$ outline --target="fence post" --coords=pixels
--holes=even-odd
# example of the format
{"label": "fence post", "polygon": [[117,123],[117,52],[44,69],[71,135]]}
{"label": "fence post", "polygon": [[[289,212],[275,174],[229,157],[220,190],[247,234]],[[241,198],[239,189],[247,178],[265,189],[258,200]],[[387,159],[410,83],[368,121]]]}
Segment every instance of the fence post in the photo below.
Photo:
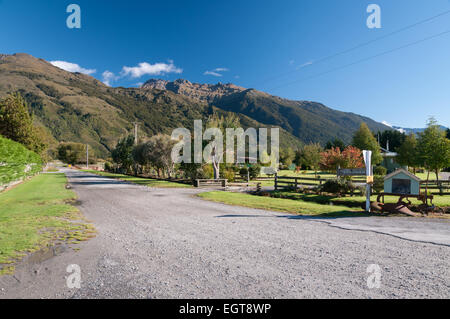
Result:
{"label": "fence post", "polygon": [[278,189],[278,177],[276,173],[275,175],[275,191],[279,190]]}
{"label": "fence post", "polygon": [[298,187],[298,180],[299,179],[295,178],[295,191],[297,191]]}
{"label": "fence post", "polygon": [[440,195],[443,196],[443,190],[442,181],[438,181],[438,184]]}

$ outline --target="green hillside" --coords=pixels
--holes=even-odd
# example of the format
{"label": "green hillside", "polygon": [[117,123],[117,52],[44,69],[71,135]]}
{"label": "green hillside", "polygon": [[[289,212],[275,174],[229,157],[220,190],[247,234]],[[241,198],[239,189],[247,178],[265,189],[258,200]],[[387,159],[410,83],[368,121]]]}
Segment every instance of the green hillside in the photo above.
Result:
{"label": "green hillside", "polygon": [[360,127],[361,122],[365,122],[373,132],[388,130],[389,128],[383,124],[376,122],[369,118],[358,115],[353,113],[343,112],[331,109],[322,104],[308,101],[295,101],[284,99],[251,89],[221,98],[215,102],[216,106],[224,110],[240,113],[249,116],[258,121],[268,124],[282,127],[305,143],[317,142],[324,144],[336,137],[350,144],[354,132]]}
{"label": "green hillside", "polygon": [[12,92],[19,91],[27,102],[36,122],[46,127],[57,142],[73,142],[88,143],[94,150],[97,157],[107,158],[119,139],[133,132],[133,122],[138,121],[140,125],[139,133],[141,139],[160,133],[170,134],[174,128],[185,127],[192,130],[194,120],[199,119],[205,120],[213,113],[235,112],[239,116],[242,127],[280,127],[280,143],[282,147],[291,146],[296,149],[304,142],[319,142],[323,144],[335,137],[339,137],[348,143],[355,129],[365,120],[372,130],[385,130],[385,126],[357,115],[335,111],[316,103],[284,100],[255,90],[248,90],[238,93],[222,96],[212,102],[199,100],[168,89],[162,90],[154,88],[111,88],[92,77],[78,73],[71,73],[58,68],[45,61],[26,54],[0,55],[0,97]]}
{"label": "green hillside", "polygon": [[0,136],[0,186],[26,177],[31,176],[42,170],[42,160],[37,154],[27,149],[19,143],[10,140]]}

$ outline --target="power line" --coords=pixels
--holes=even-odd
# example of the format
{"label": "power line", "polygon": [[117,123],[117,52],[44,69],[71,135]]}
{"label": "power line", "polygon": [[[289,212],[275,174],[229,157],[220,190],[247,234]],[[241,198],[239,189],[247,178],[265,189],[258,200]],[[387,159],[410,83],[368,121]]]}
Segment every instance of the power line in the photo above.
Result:
{"label": "power line", "polygon": [[355,65],[378,57],[383,56],[402,49],[407,48],[420,43],[442,36],[450,33],[450,29],[446,31],[442,32],[425,38],[405,45],[386,51],[380,53],[348,64],[332,69],[328,71],[324,72],[301,79],[295,81],[289,82],[280,86],[275,87],[269,90],[274,90],[291,85],[297,83],[305,81],[321,76]]}
{"label": "power line", "polygon": [[[450,9],[441,13],[401,28],[384,35],[363,43],[357,45],[348,49],[341,51],[313,61],[309,63],[305,63],[302,67],[301,65],[300,68],[318,64],[336,57],[353,51],[366,46],[375,42],[385,39],[389,37],[407,30],[417,26],[441,17],[450,13]],[[299,69],[297,69],[272,77],[260,82],[260,83],[264,83],[272,81],[291,74],[296,73]]]}

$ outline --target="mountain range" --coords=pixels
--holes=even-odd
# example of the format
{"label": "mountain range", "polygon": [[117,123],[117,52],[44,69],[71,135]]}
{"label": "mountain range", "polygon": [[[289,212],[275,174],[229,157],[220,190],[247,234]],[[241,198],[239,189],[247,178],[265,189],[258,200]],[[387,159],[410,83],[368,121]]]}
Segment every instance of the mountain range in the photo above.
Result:
{"label": "mountain range", "polygon": [[[397,126],[392,126],[393,129],[398,130],[398,131],[407,135],[409,135],[412,133],[416,134],[419,133],[423,132],[426,129],[424,128],[404,128]],[[447,127],[440,125],[439,128],[444,131],[448,129]]]}
{"label": "mountain range", "polygon": [[182,127],[192,129],[195,118],[205,120],[213,113],[225,114],[232,111],[239,117],[242,127],[280,127],[280,143],[282,147],[290,146],[296,148],[303,143],[317,142],[323,144],[337,137],[348,143],[361,122],[366,122],[371,130],[375,132],[390,129],[388,126],[357,114],[338,111],[316,102],[288,100],[253,89],[248,89],[231,84],[197,84],[181,79],[172,82],[158,79],[151,79],[138,88],[109,87],[93,77],[79,73],[71,73],[54,66],[48,62],[23,53],[9,55],[0,55],[0,98],[11,92],[19,91],[25,98],[37,124],[46,127],[55,142],[68,141],[87,143],[91,145],[98,156],[107,158],[119,139],[133,132],[133,122],[139,122],[140,139],[162,132],[170,135],[173,128]]}

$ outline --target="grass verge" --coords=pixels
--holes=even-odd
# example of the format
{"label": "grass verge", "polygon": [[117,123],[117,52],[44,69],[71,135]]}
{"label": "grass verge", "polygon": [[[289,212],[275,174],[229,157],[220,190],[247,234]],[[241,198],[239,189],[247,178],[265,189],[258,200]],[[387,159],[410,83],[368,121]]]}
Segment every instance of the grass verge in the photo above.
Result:
{"label": "grass verge", "polygon": [[365,212],[360,209],[341,206],[317,204],[317,203],[298,200],[275,198],[270,197],[258,196],[248,194],[217,191],[209,192],[201,193],[197,195],[202,198],[208,200],[227,204],[267,210],[283,212],[300,215],[322,217],[347,217],[368,216],[372,215]]}
{"label": "grass verge", "polygon": [[0,275],[14,272],[12,264],[29,253],[34,252],[57,242],[77,243],[86,240],[95,236],[95,230],[92,225],[88,224],[77,208],[70,204],[75,198],[75,194],[65,188],[66,178],[64,174],[42,174],[0,195]]}
{"label": "grass verge", "polygon": [[150,187],[169,188],[189,188],[193,186],[184,184],[167,181],[148,178],[137,177],[114,173],[104,172],[92,170],[83,169],[82,172],[86,172],[95,174],[100,176],[117,179],[133,183]]}
{"label": "grass verge", "polygon": [[[344,206],[351,207],[361,207],[365,204],[366,198],[363,196],[356,196],[352,197],[348,196],[344,197],[340,197],[323,195],[309,194],[289,192],[284,192],[281,191],[277,192],[272,192],[271,195],[276,198],[284,198],[296,200],[300,200],[310,202],[314,202],[320,204],[331,204]],[[450,196],[442,196],[434,195],[433,204],[439,207],[450,207]],[[389,196],[385,195],[385,203],[397,203],[399,196]],[[411,202],[414,206],[423,203],[417,199],[411,198]],[[371,196],[371,201],[377,201],[377,195]]]}

